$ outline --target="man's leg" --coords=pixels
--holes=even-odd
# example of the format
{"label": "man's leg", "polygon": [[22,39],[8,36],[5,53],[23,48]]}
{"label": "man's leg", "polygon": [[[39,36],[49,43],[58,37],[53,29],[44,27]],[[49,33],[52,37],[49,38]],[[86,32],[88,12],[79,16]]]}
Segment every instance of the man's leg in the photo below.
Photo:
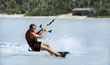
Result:
{"label": "man's leg", "polygon": [[[43,45],[47,47],[51,48],[49,44],[48,43],[42,42],[42,46]],[[49,52],[51,55],[51,56],[55,55]]]}
{"label": "man's leg", "polygon": [[56,56],[60,56],[60,53],[58,53],[54,51],[50,48],[50,45],[43,42],[41,44],[41,50],[47,50],[52,56],[54,54]]}
{"label": "man's leg", "polygon": [[42,42],[43,45],[46,46],[50,48],[50,45],[48,43]]}

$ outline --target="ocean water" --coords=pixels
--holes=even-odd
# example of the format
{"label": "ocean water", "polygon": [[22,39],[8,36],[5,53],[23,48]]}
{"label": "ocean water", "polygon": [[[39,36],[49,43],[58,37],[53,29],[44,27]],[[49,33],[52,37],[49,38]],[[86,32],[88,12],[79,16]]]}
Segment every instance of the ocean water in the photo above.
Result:
{"label": "ocean water", "polygon": [[[1,16],[0,21],[0,65],[110,65],[110,19],[57,19],[49,26],[45,26],[53,19],[49,18],[2,18]],[[48,52],[44,51],[38,52],[29,52],[28,49],[28,45],[25,39],[25,33],[28,29],[30,24],[32,24],[33,23],[37,25],[37,31],[40,29],[39,26],[41,24],[46,28],[49,30],[53,29],[52,33],[48,33],[41,39],[37,39],[40,41],[46,42],[50,44],[53,50],[58,51],[68,51],[71,53],[65,58],[50,56]]]}

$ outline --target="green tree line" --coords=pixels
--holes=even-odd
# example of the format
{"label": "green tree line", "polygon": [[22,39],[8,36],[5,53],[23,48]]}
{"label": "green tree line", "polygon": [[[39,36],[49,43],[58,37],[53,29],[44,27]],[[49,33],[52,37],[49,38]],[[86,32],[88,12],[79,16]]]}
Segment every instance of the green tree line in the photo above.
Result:
{"label": "green tree line", "polygon": [[87,8],[85,7],[94,8],[97,12],[96,16],[97,15],[101,15],[102,16],[104,15],[109,16],[110,14],[110,0],[0,0],[0,13],[16,14],[24,14],[36,16],[43,15],[47,16],[50,15],[56,15],[61,14],[68,13],[72,11],[72,9],[77,8]]}

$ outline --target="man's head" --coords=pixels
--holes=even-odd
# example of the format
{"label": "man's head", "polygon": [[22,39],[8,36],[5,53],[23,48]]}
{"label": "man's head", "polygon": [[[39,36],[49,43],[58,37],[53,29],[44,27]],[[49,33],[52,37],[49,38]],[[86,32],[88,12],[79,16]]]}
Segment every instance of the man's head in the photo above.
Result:
{"label": "man's head", "polygon": [[36,28],[36,25],[35,24],[31,24],[29,28],[32,32],[35,32]]}

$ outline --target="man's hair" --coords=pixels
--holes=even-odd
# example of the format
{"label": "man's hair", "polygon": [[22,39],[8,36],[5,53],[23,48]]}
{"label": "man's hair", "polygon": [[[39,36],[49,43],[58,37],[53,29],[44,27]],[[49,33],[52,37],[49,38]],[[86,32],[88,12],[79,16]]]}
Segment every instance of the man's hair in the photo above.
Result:
{"label": "man's hair", "polygon": [[30,28],[33,28],[33,26],[37,27],[36,26],[35,24],[30,24]]}

